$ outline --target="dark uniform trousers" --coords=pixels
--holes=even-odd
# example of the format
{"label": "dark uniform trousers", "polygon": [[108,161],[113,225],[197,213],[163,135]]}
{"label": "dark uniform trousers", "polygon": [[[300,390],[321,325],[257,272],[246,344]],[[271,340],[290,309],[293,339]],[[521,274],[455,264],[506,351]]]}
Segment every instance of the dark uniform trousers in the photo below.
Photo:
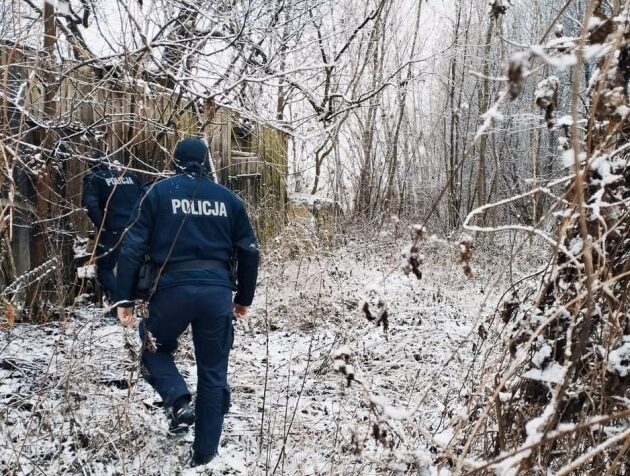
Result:
{"label": "dark uniform trousers", "polygon": [[104,229],[100,232],[95,260],[96,264],[96,276],[97,280],[104,290],[106,296],[110,301],[116,289],[116,279],[114,271],[120,251],[121,238],[123,230],[106,230]]}
{"label": "dark uniform trousers", "polygon": [[[215,454],[218,448],[224,416],[230,407],[230,391],[227,381],[228,360],[233,341],[232,289],[226,287],[203,284],[197,285],[186,284],[157,290],[149,302],[149,317],[140,324],[140,334],[143,344],[142,359],[144,376],[160,395],[166,407],[170,407],[179,397],[191,395],[174,362],[173,353],[177,347],[177,340],[190,324],[192,329],[198,376],[194,450],[203,454]],[[148,340],[152,337],[156,346],[156,351],[149,351]]]}

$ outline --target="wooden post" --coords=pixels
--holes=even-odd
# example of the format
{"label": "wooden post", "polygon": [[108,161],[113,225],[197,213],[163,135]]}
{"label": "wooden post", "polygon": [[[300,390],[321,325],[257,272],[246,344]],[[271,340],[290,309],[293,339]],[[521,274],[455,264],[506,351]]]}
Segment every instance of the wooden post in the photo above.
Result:
{"label": "wooden post", "polygon": [[[34,204],[37,222],[32,229],[31,251],[30,256],[31,270],[43,264],[47,258],[46,244],[47,240],[47,227],[45,222],[41,222],[42,219],[50,216],[50,208],[52,199],[50,174],[51,157],[47,154],[52,150],[53,140],[51,132],[46,130],[42,143],[42,155],[44,162],[42,169],[33,177],[34,191]],[[44,35],[43,46],[45,55],[43,73],[44,97],[43,112],[45,121],[51,121],[56,114],[55,90],[52,86],[54,79],[54,73],[53,69],[56,40],[55,15],[53,3],[45,2],[43,19],[44,25]],[[38,320],[40,308],[37,304],[40,297],[40,282],[35,282],[28,287],[26,303],[32,311],[32,318]]]}

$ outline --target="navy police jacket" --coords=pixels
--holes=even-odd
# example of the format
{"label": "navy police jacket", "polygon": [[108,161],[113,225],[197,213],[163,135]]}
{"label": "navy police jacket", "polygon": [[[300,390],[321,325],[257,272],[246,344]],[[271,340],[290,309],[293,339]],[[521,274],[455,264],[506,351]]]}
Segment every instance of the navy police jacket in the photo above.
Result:
{"label": "navy police jacket", "polygon": [[135,174],[107,164],[100,164],[93,168],[93,172],[85,176],[83,180],[83,189],[82,204],[87,210],[88,215],[97,229],[102,227],[106,230],[119,230],[124,228],[128,225],[133,207],[140,197],[142,184],[139,178]]}
{"label": "navy police jacket", "polygon": [[259,251],[255,236],[243,204],[239,198],[226,188],[197,173],[191,174],[179,171],[175,176],[152,184],[136,206],[137,216],[125,234],[117,266],[117,286],[116,301],[128,306],[132,302],[139,269],[146,254],[159,269],[160,265],[193,260],[215,260],[225,262],[227,268],[174,270],[160,275],[157,289],[174,286],[207,284],[233,287],[229,277],[228,264],[232,255],[236,252],[238,287],[234,302],[248,307],[253,300],[258,270]]}

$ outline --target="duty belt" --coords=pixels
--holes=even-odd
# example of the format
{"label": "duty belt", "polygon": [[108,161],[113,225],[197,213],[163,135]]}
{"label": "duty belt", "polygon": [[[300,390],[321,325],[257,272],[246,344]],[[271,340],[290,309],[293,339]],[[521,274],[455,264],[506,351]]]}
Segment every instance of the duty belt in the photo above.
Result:
{"label": "duty belt", "polygon": [[188,260],[170,263],[167,264],[162,270],[162,274],[174,271],[203,269],[201,270],[218,269],[216,268],[229,270],[229,264],[223,261],[208,259],[198,259],[194,260]]}

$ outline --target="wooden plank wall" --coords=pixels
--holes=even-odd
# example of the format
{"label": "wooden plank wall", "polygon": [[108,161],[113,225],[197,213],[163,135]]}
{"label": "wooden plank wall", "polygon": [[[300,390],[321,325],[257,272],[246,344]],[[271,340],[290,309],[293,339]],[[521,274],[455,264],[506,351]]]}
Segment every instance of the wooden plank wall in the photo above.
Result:
{"label": "wooden plank wall", "polygon": [[229,187],[243,198],[253,219],[258,238],[263,243],[275,236],[286,222],[287,195],[286,190],[287,156],[287,134],[273,128],[254,123],[251,138],[244,144],[240,144],[233,130],[244,119],[231,109],[218,107],[209,128],[209,141],[210,149],[216,168],[219,182]]}

